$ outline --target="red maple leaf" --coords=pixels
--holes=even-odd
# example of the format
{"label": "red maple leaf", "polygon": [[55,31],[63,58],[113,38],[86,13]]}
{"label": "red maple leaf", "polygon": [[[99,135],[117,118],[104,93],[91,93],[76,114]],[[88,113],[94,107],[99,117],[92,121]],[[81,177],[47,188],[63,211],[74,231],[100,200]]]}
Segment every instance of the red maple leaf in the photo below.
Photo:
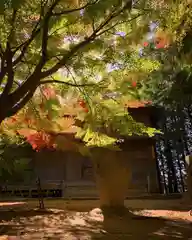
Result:
{"label": "red maple leaf", "polygon": [[31,144],[32,148],[35,149],[37,148],[37,145],[35,144]]}
{"label": "red maple leaf", "polygon": [[134,86],[134,89],[137,85],[137,82],[135,81],[134,80],[131,84],[133,88]]}
{"label": "red maple leaf", "polygon": [[16,117],[12,116],[14,117],[10,117],[12,118],[10,119],[12,123],[18,122],[17,121]]}
{"label": "red maple leaf", "polygon": [[145,47],[146,47],[150,44],[148,42],[144,42],[143,45]]}
{"label": "red maple leaf", "polygon": [[55,93],[56,94],[54,89],[50,88],[44,88],[43,91],[44,96],[48,99],[55,97]]}
{"label": "red maple leaf", "polygon": [[160,42],[161,43],[156,44],[156,48],[158,49],[163,48],[165,47],[164,43]]}
{"label": "red maple leaf", "polygon": [[78,103],[80,106],[84,108],[86,105],[85,101],[83,100],[79,100]]}

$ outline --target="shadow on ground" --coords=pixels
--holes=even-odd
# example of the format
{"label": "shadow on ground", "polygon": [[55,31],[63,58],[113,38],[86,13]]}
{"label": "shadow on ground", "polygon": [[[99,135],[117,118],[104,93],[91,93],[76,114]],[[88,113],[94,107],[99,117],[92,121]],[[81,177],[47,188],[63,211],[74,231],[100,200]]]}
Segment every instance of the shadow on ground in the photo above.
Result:
{"label": "shadow on ground", "polygon": [[[150,198],[149,199],[145,198],[127,199],[125,202],[125,206],[130,209],[133,210],[168,210],[176,211],[178,210],[182,212],[187,211],[189,211],[192,207],[192,202],[187,201],[184,199],[178,198],[174,199],[169,197],[170,198],[166,198],[162,196],[161,197],[155,198],[154,199]],[[60,199],[45,199],[45,206],[48,208],[55,208],[64,210],[75,211],[87,212],[91,210],[92,209],[96,208],[100,205],[99,200],[93,199],[87,199],[69,200],[58,198]],[[0,202],[0,212],[2,208],[3,209],[28,209],[35,208],[39,205],[38,200],[39,199],[26,199],[25,202],[22,198],[19,202],[9,201]]]}
{"label": "shadow on ground", "polygon": [[[149,217],[136,215],[131,213],[127,211],[122,217],[118,217],[107,215],[105,216],[103,221],[102,226],[105,231],[101,236],[100,234],[100,239],[105,240],[124,240],[133,239],[137,240],[142,239],[142,240],[149,239],[157,240],[170,239],[168,240],[175,239],[190,239],[192,236],[192,226],[189,222],[188,224],[184,221],[172,221],[168,220],[158,217]],[[99,237],[92,235],[92,239],[96,239]]]}
{"label": "shadow on ground", "polygon": [[93,215],[83,212],[75,212],[64,210],[56,210],[40,212],[40,211],[31,210],[29,211],[5,211],[0,213],[0,240],[2,235],[13,236],[21,236],[21,239],[27,239],[38,240],[43,239],[78,240],[86,240],[90,239],[95,240],[99,239],[104,240],[143,240],[147,239],[156,240],[189,239],[192,237],[192,224],[182,221],[171,221],[160,218],[139,216],[131,213],[126,210],[119,216],[105,212],[105,217],[100,213]]}

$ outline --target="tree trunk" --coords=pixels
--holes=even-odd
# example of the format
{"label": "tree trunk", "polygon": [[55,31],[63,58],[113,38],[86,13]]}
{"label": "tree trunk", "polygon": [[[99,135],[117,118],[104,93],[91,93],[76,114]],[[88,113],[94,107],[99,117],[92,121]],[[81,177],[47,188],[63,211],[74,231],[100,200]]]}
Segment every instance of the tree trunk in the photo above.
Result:
{"label": "tree trunk", "polygon": [[127,192],[130,178],[130,172],[128,168],[128,159],[123,158],[123,152],[118,152],[106,150],[102,150],[94,156],[94,162],[96,177],[96,181],[100,196],[100,205],[102,209],[108,209],[116,212],[117,211],[124,209],[124,201],[126,197]]}
{"label": "tree trunk", "polygon": [[3,112],[1,109],[1,104],[0,106],[0,125],[2,123],[5,118],[2,112]]}

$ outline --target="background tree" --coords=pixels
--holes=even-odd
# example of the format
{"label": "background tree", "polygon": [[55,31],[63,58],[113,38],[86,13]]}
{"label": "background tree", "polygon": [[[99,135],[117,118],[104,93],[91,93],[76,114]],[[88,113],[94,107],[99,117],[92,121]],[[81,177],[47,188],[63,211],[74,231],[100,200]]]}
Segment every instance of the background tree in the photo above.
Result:
{"label": "background tree", "polygon": [[164,106],[167,108],[177,107],[181,109],[189,103],[191,102],[191,48],[189,43],[191,34],[190,30],[192,22],[192,17],[191,13],[192,5],[187,1],[183,1],[173,7],[171,12],[165,18],[164,14],[161,19],[156,21],[156,26],[150,33],[151,37],[143,49],[143,57],[149,59],[155,59],[159,61],[159,68],[152,71],[150,75],[147,76],[147,81],[143,83],[145,97],[150,98],[155,105]]}
{"label": "background tree", "polygon": [[157,137],[157,154],[159,166],[161,170],[162,176],[161,178],[164,183],[164,188],[167,193],[177,192],[181,192],[185,191],[185,187],[184,180],[186,172],[185,169],[185,156],[190,154],[191,150],[191,80],[191,54],[190,41],[191,31],[191,4],[184,1],[173,7],[171,12],[165,17],[163,14],[161,20],[154,21],[154,26],[149,34],[150,37],[146,41],[142,50],[141,58],[154,59],[159,61],[159,68],[154,70],[150,74],[145,76],[142,85],[142,99],[150,99],[155,107],[160,107],[156,114],[156,127],[162,129],[163,135]]}
{"label": "background tree", "polygon": [[1,186],[5,185],[5,187],[7,183],[15,184],[15,182],[30,182],[31,178],[33,177],[33,173],[32,168],[30,170],[30,162],[33,156],[33,153],[32,149],[29,144],[27,144],[19,137],[13,141],[13,139],[8,137],[7,135],[3,135],[2,137],[1,135],[0,148],[0,178]]}

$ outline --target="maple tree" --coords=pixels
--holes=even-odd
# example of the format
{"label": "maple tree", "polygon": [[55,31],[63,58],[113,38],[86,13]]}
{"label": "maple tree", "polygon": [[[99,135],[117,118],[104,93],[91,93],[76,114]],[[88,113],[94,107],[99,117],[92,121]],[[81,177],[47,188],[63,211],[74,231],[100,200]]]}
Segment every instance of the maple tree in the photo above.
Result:
{"label": "maple tree", "polygon": [[[70,91],[62,96],[60,91],[55,90],[55,97],[53,97],[53,89],[45,88],[45,91],[40,91],[36,93],[31,101],[20,111],[14,116],[3,121],[1,130],[3,134],[6,134],[14,138],[16,133],[24,138],[32,147],[36,152],[43,150],[43,149],[69,151],[77,152],[90,157],[95,165],[102,159],[104,164],[107,164],[107,159],[111,161],[109,165],[113,167],[114,159],[109,157],[105,158],[107,152],[111,153],[114,157],[118,149],[118,143],[122,141],[124,137],[130,136],[134,134],[154,136],[156,129],[148,127],[141,123],[136,123],[134,119],[128,113],[126,104],[123,98],[120,96],[113,99],[106,98],[105,94],[101,99],[101,95],[92,96],[90,93],[91,101],[82,98],[78,91],[74,91],[74,94],[70,95],[72,91]],[[117,176],[117,181],[120,185],[123,184],[118,180],[125,176],[121,172],[121,178],[119,176],[120,169],[116,165],[116,176],[113,177],[114,181]],[[122,202],[125,196],[123,190],[121,193],[115,194]],[[98,186],[101,191],[108,181],[107,181],[102,184],[98,183]],[[95,168],[97,178],[100,179],[100,173]],[[101,192],[101,203],[103,194]],[[133,88],[131,83],[129,88]],[[122,171],[126,173],[126,168]],[[108,195],[108,191],[106,187],[106,192]],[[117,189],[121,189],[119,185]]]}
{"label": "maple tree", "polygon": [[[2,0],[0,4],[0,29],[0,56],[1,60],[0,81],[0,123],[6,118],[15,114],[29,101],[38,87],[43,84],[50,83],[65,84],[69,87],[85,88],[88,91],[87,87],[95,84],[98,91],[99,85],[105,83],[106,89],[111,80],[108,77],[107,67],[115,68],[115,65],[122,65],[123,67],[121,75],[125,75],[125,68],[128,75],[131,58],[129,56],[140,40],[139,36],[143,36],[147,32],[150,21],[161,17],[161,12],[168,8],[169,10],[169,5],[157,4],[152,1],[141,1],[133,2],[130,0],[111,0],[110,2],[106,0],[80,0],[76,1],[50,0],[45,1],[43,0],[20,0],[16,1],[12,0]],[[111,73],[110,78],[114,78]]]}
{"label": "maple tree", "polygon": [[[70,149],[83,153],[96,146],[100,148],[116,148],[116,143],[124,136],[130,136],[134,134],[154,136],[155,129],[147,127],[140,123],[136,123],[127,111],[126,105],[129,100],[136,99],[142,100],[144,93],[145,80],[161,67],[161,60],[157,57],[164,49],[165,44],[163,40],[149,44],[145,44],[145,56],[141,57],[137,51],[149,29],[150,21],[161,21],[162,15],[172,10],[176,3],[165,4],[156,4],[152,1],[137,1],[139,2],[113,0],[73,1],[50,0],[46,1],[18,1],[18,4],[12,4],[16,2],[3,0],[3,5],[0,26],[2,30],[0,34],[1,38],[1,66],[0,79],[1,83],[0,112],[1,131],[14,137],[16,133],[25,137],[36,151],[44,147],[53,148]],[[61,87],[48,88],[41,91],[41,85],[49,83],[60,85]],[[76,135],[76,139],[65,136],[68,131]],[[116,194],[122,204],[124,197],[120,194]],[[123,176],[127,177],[127,172],[124,171]],[[120,180],[121,171],[117,172]],[[155,50],[153,55],[151,49]],[[81,123],[79,127],[77,120]],[[60,92],[56,94],[58,88]],[[5,119],[14,115],[14,117]]]}
{"label": "maple tree", "polygon": [[[105,137],[110,132],[107,126],[111,126],[112,131],[118,131],[123,135],[152,133],[155,129],[148,129],[141,125],[136,125],[125,109],[126,103],[131,99],[141,99],[142,86],[141,83],[143,78],[151,72],[159,68],[159,62],[153,59],[143,59],[138,56],[132,44],[124,49],[130,41],[134,41],[137,45],[142,40],[138,38],[138,33],[143,37],[147,31],[147,27],[154,16],[150,14],[153,12],[153,7],[147,14],[141,3],[129,6],[126,1],[119,2],[115,5],[109,6],[107,1],[88,1],[85,5],[79,1],[79,8],[71,2],[65,4],[59,1],[52,1],[45,3],[41,3],[41,10],[46,12],[39,12],[39,10],[32,8],[27,0],[25,8],[21,9],[14,5],[6,5],[3,14],[15,9],[19,17],[20,13],[24,21],[26,17],[23,11],[26,7],[27,11],[33,12],[29,20],[29,26],[25,30],[28,34],[27,40],[18,50],[15,54],[22,60],[14,69],[19,71],[14,75],[15,79],[11,88],[7,89],[11,79],[6,78],[9,69],[4,68],[5,72],[3,77],[7,87],[2,88],[1,99],[6,99],[6,103],[10,103],[9,98],[13,99],[16,96],[21,99],[21,104],[12,105],[7,116],[12,115],[24,106],[39,85],[49,83],[60,83],[65,84],[64,91],[68,91],[71,87],[76,87],[75,94],[81,95],[79,100],[75,99],[85,114],[83,121],[86,122],[79,135],[85,140],[86,144],[90,144],[90,139],[87,135],[98,133],[98,130],[105,129]],[[47,136],[46,130],[39,129],[37,133],[32,135],[29,139],[35,149],[36,147],[35,141],[45,139],[53,145],[52,141],[53,137]],[[44,113],[43,108],[43,103],[39,103],[38,109],[42,114],[41,119],[45,118],[51,122],[52,120],[52,113]],[[23,121],[26,125],[34,126],[37,125],[35,118],[26,117]],[[43,94],[46,97],[54,96],[54,90],[45,90]],[[36,55],[30,50],[39,47],[40,52]],[[95,12],[102,13],[95,18],[91,14],[94,8]],[[50,26],[42,25],[46,16]],[[57,46],[54,45],[56,41],[62,42],[62,37],[65,43]],[[45,38],[38,35],[41,30],[45,31]],[[36,73],[36,69],[38,65],[38,61],[44,61]],[[16,125],[18,122],[14,116],[10,121]],[[115,143],[115,138],[110,136],[108,142]],[[105,66],[109,66],[116,71],[107,71]],[[113,11],[107,15],[103,8]],[[134,25],[134,34],[128,34]],[[104,25],[97,23],[99,20],[104,21]],[[90,32],[90,37],[81,38]],[[6,44],[6,39],[5,37],[4,48],[9,48]],[[65,10],[66,7],[73,7],[72,10]],[[64,26],[62,32],[60,32],[60,25]],[[27,57],[31,61],[26,61],[22,57]],[[57,22],[51,21],[56,18],[59,17]],[[18,35],[17,42],[18,44],[21,40]],[[33,107],[33,113],[27,115],[32,116],[35,112]],[[99,30],[92,27],[98,25]],[[70,25],[65,27],[65,21]],[[25,92],[28,91],[27,95],[23,98]],[[39,3],[34,1],[34,6]],[[78,26],[79,32],[75,33]],[[34,39],[32,28],[35,32]],[[54,126],[49,125],[49,130]],[[109,21],[105,21],[108,15]],[[125,20],[127,16],[131,17],[127,20]],[[111,45],[111,40],[114,36],[114,39]],[[120,121],[124,121],[124,124],[120,124]],[[97,145],[94,141],[91,145]],[[18,77],[25,79],[21,81]],[[135,34],[137,35],[137,39],[134,38]],[[160,5],[159,9],[164,9]],[[107,49],[103,52],[103,47]],[[30,68],[32,73],[28,73]],[[96,84],[94,79],[98,79]],[[18,116],[22,118],[20,112]],[[155,11],[159,8],[154,7]],[[53,31],[53,34],[47,34]],[[44,55],[46,50],[46,59]],[[74,54],[73,62],[71,60]],[[44,45],[46,39],[46,47]],[[4,51],[2,53],[5,58]],[[46,79],[49,75],[50,79]],[[84,50],[79,52],[79,49]]]}
{"label": "maple tree", "polygon": [[[65,78],[59,70],[63,68],[69,73],[74,71],[78,84],[73,81],[62,82],[70,86],[86,86],[87,82],[94,78],[95,74],[90,75],[93,67],[96,72],[108,63],[110,63],[115,56],[117,46],[111,44],[111,30],[113,35],[123,26],[127,23],[135,22],[137,18],[142,18],[145,14],[147,19],[150,14],[146,14],[138,4],[138,10],[132,11],[132,1],[120,1],[114,0],[110,1],[88,0],[71,1],[53,0],[44,1],[34,0],[25,0],[13,1],[3,0],[0,4],[0,15],[1,23],[0,40],[1,38],[0,51],[1,64],[0,77],[1,90],[0,101],[0,122],[2,122],[5,118],[15,114],[30,100],[38,86],[47,82],[60,83]],[[102,56],[103,64],[98,56]],[[123,43],[119,42],[119,47]]]}
{"label": "maple tree", "polygon": [[53,149],[71,150],[79,152],[83,154],[88,154],[88,149],[94,147],[104,147],[117,149],[117,142],[124,136],[135,134],[141,135],[146,134],[153,136],[156,131],[154,128],[150,128],[141,123],[136,123],[132,117],[128,114],[125,100],[121,97],[115,100],[108,99],[101,99],[100,96],[94,96],[90,102],[83,100],[78,91],[74,91],[74,94],[70,95],[72,91],[70,91],[62,96],[61,91],[49,86],[36,93],[34,97],[26,107],[15,115],[9,118],[2,123],[1,132],[10,136],[14,136],[16,133],[24,137],[34,150],[38,151],[44,148]]}

